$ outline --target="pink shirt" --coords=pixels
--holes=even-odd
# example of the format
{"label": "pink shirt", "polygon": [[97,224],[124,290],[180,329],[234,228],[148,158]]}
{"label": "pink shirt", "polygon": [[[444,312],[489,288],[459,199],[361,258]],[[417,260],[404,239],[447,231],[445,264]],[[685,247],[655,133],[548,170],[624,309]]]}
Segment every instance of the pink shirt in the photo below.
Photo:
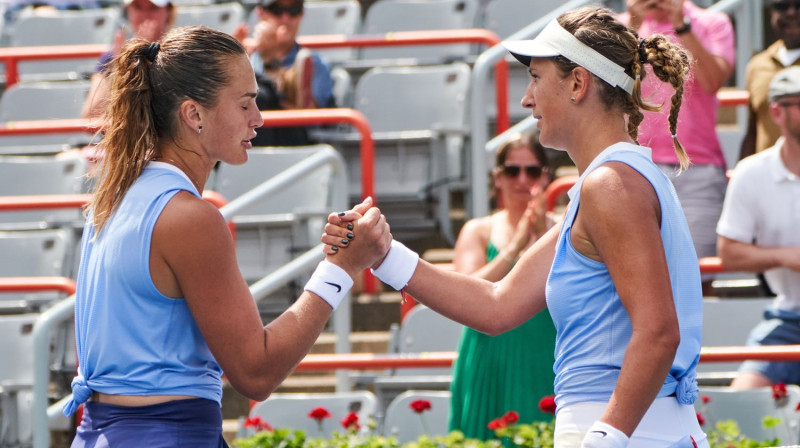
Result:
{"label": "pink shirt", "polygon": [[[678,123],[678,139],[686,150],[692,163],[697,165],[710,164],[726,168],[726,163],[716,131],[718,102],[716,94],[707,94],[690,72],[690,78],[686,81]],[[669,130],[668,116],[671,99],[674,90],[669,84],[662,82],[653,74],[650,65],[646,64],[647,73],[642,86],[643,99],[649,103],[662,105],[662,113],[644,112],[644,119],[639,128],[639,141],[641,145],[652,148],[653,162],[660,163],[678,164]],[[691,30],[710,54],[722,57],[733,67],[735,61],[734,32],[729,17],[724,13],[702,9],[687,1],[684,5],[684,15],[691,20]],[[647,37],[656,33],[663,34],[674,43],[681,45],[680,41],[669,21],[659,23],[647,17],[638,31],[639,37]],[[624,23],[628,23],[628,13],[620,15],[620,20]]]}

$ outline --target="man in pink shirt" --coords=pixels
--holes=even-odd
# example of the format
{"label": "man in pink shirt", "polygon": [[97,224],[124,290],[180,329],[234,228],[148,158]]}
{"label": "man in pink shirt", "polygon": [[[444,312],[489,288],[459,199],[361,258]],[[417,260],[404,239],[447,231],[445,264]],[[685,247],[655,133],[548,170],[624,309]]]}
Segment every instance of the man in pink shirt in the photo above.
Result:
{"label": "man in pink shirt", "polygon": [[[692,165],[678,176],[678,161],[673,150],[672,136],[668,132],[666,112],[659,113],[645,112],[645,117],[639,129],[639,143],[652,149],[652,158],[673,182],[687,218],[698,257],[712,256],[716,254],[716,225],[720,215],[727,183],[725,174],[726,163],[716,131],[718,104],[716,94],[731,75],[734,65],[734,33],[730,19],[726,14],[697,7],[690,0],[627,0],[627,12],[619,17],[642,37],[657,33],[662,34],[688,51],[692,58],[691,75],[686,83],[679,119],[678,138],[689,155]],[[673,91],[668,84],[660,82],[649,72],[642,82],[643,98],[651,103],[667,106]],[[704,278],[707,287],[711,278]]]}

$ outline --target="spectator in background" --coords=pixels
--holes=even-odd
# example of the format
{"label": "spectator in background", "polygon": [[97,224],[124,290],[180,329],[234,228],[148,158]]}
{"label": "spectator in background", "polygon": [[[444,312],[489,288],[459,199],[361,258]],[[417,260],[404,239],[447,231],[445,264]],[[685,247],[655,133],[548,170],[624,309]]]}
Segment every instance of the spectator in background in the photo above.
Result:
{"label": "spectator in background", "polygon": [[[459,355],[453,366],[453,380],[451,387],[450,430],[460,430],[468,437],[486,440],[494,437],[494,431],[487,428],[487,423],[511,410],[518,412],[520,421],[549,420],[553,416],[539,412],[538,403],[543,396],[553,395],[553,368],[556,331],[549,313],[546,309],[517,328],[497,336],[489,336],[465,326],[458,349]],[[554,225],[554,218],[546,212],[546,198],[544,192],[551,179],[544,149],[539,142],[537,134],[513,136],[497,151],[492,179],[494,187],[502,202],[503,209],[489,216],[470,220],[464,225],[456,242],[453,261],[456,271],[492,281],[499,281],[513,268],[522,253]]]}
{"label": "spectator in background", "polygon": [[[800,65],[779,71],[768,88],[769,111],[781,134],[776,144],[770,148],[742,160],[737,164],[728,187],[722,215],[717,227],[719,254],[726,269],[736,271],[763,272],[769,287],[777,293],[772,305],[765,313],[765,320],[751,331],[748,345],[767,345],[800,344],[800,249]],[[779,383],[800,385],[800,362],[745,361],[731,387],[738,389],[755,388]]]}
{"label": "spectator in background", "polygon": [[781,134],[778,124],[773,121],[770,102],[768,98],[768,86],[776,73],[786,67],[800,64],[800,0],[773,0],[768,3],[771,11],[770,22],[778,40],[763,51],[753,56],[748,63],[746,73],[746,88],[749,93],[747,130],[742,142],[740,152],[740,159],[773,146]]}
{"label": "spectator in background", "polygon": [[[168,0],[124,0],[124,9],[127,22],[134,37],[151,42],[159,41],[174,23],[176,11],[175,6]],[[94,74],[91,79],[91,86],[82,110],[82,118],[96,118],[102,115],[107,102],[110,88],[109,72],[108,67],[113,58],[119,54],[127,38],[125,26],[115,34],[112,49],[102,55],[99,60]]]}
{"label": "spectator in background", "polygon": [[[316,54],[300,46],[295,40],[303,17],[304,0],[266,0],[255,8],[259,21],[254,28],[250,60],[260,87],[257,103],[260,110],[272,110],[300,108],[334,107],[333,82],[328,65]],[[252,141],[255,146],[298,145],[311,143],[304,127],[293,127],[281,128],[269,127],[258,130],[258,136]]]}
{"label": "spectator in background", "polygon": [[263,400],[276,388],[311,348],[330,316],[352,286],[354,276],[383,257],[392,239],[387,224],[377,209],[367,211],[369,199],[356,208],[366,215],[354,224],[346,237],[361,262],[349,262],[344,258],[321,261],[299,298],[281,315],[264,327],[251,292],[238,269],[234,242],[220,210],[202,199],[203,187],[214,165],[221,160],[232,165],[245,163],[257,127],[263,122],[254,101],[258,87],[244,47],[230,35],[199,26],[173,29],[159,43],[133,38],[112,62],[111,89],[104,119],[108,124],[102,144],[105,154],[102,169],[88,208],[82,242],[75,303],[75,325],[79,370],[72,382],[72,396],[63,409],[69,416],[85,403],[83,415],[72,448],[110,448],[171,447],[214,448],[228,447],[222,436],[222,373],[237,391],[252,400]]}
{"label": "spectator in background", "polygon": [[[686,83],[678,120],[681,124],[677,137],[684,146],[692,164],[682,173],[679,169],[679,162],[673,150],[673,141],[676,137],[667,131],[667,114],[659,112],[646,112],[638,135],[642,145],[651,147],[653,159],[672,181],[684,210],[698,257],[716,256],[716,236],[715,227],[720,215],[727,183],[725,158],[716,131],[718,101],[716,95],[731,74],[734,66],[734,36],[731,22],[727,14],[701,9],[688,0],[627,0],[627,12],[619,17],[643,38],[658,33],[664,35],[672,42],[686,49],[692,60],[690,75]],[[667,84],[660,83],[654,76],[642,82],[642,95],[648,101],[658,104],[667,104],[673,91]],[[711,277],[704,277],[704,292],[709,293]]]}

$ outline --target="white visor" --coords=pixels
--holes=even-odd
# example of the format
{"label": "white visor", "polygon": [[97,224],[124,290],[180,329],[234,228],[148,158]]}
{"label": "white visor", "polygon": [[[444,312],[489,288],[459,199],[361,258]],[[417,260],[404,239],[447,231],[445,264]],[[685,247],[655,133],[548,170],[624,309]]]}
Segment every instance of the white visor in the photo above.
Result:
{"label": "white visor", "polygon": [[511,41],[502,42],[503,46],[518,60],[525,65],[529,67],[531,57],[547,57],[562,56],[582,67],[612,86],[621,88],[631,95],[633,91],[634,80],[624,72],[624,68],[618,65],[582,42],[564,28],[554,19],[533,40]]}

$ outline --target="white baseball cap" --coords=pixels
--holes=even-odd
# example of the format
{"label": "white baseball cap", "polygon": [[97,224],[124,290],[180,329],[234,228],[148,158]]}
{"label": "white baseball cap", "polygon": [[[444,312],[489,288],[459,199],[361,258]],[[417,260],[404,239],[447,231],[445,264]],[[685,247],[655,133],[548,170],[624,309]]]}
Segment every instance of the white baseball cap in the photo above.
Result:
{"label": "white baseball cap", "polygon": [[[147,0],[156,6],[159,7],[165,7],[171,3],[171,1],[169,0]],[[123,2],[124,6],[127,6],[131,4],[135,0],[124,0]]]}
{"label": "white baseball cap", "polygon": [[621,88],[630,94],[633,92],[634,80],[626,73],[623,68],[603,55],[582,42],[571,33],[566,30],[554,19],[532,40],[508,41],[502,42],[503,46],[519,61],[529,67],[531,57],[547,57],[562,56],[579,65],[612,86]]}

